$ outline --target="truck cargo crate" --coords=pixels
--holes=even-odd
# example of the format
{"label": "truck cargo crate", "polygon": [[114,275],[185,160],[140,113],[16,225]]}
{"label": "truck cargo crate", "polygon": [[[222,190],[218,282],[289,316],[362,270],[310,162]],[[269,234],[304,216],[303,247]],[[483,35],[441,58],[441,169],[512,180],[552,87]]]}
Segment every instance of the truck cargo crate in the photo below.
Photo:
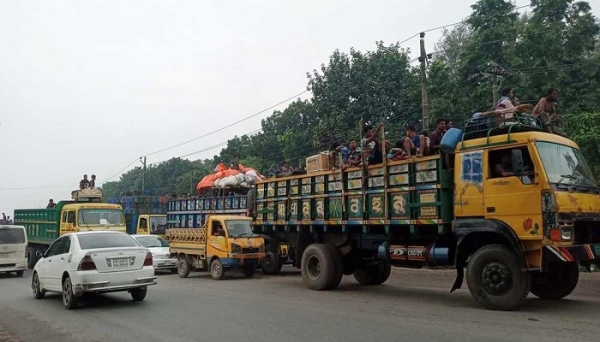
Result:
{"label": "truck cargo crate", "polygon": [[325,152],[320,153],[306,158],[306,169],[308,173],[313,172],[324,171],[329,170],[329,153]]}

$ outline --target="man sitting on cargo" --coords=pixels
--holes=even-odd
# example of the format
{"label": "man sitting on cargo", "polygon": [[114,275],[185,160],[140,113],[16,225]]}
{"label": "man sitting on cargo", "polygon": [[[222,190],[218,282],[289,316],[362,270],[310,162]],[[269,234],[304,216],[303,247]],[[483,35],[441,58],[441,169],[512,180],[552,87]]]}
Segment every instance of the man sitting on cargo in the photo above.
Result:
{"label": "man sitting on cargo", "polygon": [[385,143],[385,150],[388,151],[391,146],[390,142],[388,141],[381,143],[377,138],[383,128],[383,124],[379,124],[374,132],[372,126],[365,126],[363,130],[363,138],[361,141],[361,149],[365,159],[368,163],[370,165],[380,164],[383,163],[383,159],[382,148]]}
{"label": "man sitting on cargo", "polygon": [[558,96],[558,91],[554,88],[549,88],[546,92],[545,97],[541,98],[535,107],[534,107],[532,115],[539,119],[544,128],[549,132],[557,134],[566,137],[568,137],[562,129],[562,117],[557,114],[556,107],[556,100]]}
{"label": "man sitting on cargo", "polygon": [[349,143],[348,152],[345,163],[346,164],[350,167],[358,166],[361,165],[362,159],[362,153],[360,148],[358,147],[355,139],[350,139]]}
{"label": "man sitting on cargo", "polygon": [[91,178],[91,180],[89,182],[89,188],[93,189],[94,187],[95,189],[95,185],[96,175],[92,175]]}
{"label": "man sitting on cargo", "polygon": [[88,179],[88,177],[86,173],[85,175],[84,173],[83,178],[80,182],[80,186],[79,184],[80,190],[82,190],[89,187],[90,183]]}
{"label": "man sitting on cargo", "polygon": [[414,125],[407,125],[407,136],[404,140],[404,149],[407,153],[407,157],[413,157],[411,156],[421,157],[425,155],[426,146],[427,144],[425,135],[416,133],[416,129]]}

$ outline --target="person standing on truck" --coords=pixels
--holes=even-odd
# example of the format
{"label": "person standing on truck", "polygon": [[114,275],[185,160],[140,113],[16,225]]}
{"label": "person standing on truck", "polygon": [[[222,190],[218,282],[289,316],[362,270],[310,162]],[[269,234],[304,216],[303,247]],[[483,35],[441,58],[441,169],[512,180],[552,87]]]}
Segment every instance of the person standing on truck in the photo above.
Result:
{"label": "person standing on truck", "polygon": [[56,205],[53,200],[54,199],[50,199],[48,204],[46,208],[55,208],[56,206]]}
{"label": "person standing on truck", "polygon": [[92,174],[91,179],[89,182],[89,188],[93,189],[94,187],[95,189],[95,183],[96,177],[97,176],[93,175]]}
{"label": "person standing on truck", "polygon": [[85,175],[84,173],[83,178],[80,182],[80,186],[79,184],[80,190],[82,190],[89,187],[90,183],[88,179],[88,177],[86,173]]}

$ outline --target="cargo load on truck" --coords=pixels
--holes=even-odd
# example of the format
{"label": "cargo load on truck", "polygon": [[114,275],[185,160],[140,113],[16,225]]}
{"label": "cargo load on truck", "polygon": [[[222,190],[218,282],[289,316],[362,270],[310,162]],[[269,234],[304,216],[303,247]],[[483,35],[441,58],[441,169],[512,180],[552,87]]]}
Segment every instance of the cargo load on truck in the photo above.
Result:
{"label": "cargo load on truck", "polygon": [[254,169],[250,167],[246,167],[241,164],[237,164],[237,169],[229,168],[228,170],[224,163],[219,163],[215,169],[215,173],[206,176],[197,184],[197,189],[200,193],[205,189],[214,187],[219,188],[227,188],[238,187],[247,188],[253,185],[255,182],[265,178],[264,176]]}

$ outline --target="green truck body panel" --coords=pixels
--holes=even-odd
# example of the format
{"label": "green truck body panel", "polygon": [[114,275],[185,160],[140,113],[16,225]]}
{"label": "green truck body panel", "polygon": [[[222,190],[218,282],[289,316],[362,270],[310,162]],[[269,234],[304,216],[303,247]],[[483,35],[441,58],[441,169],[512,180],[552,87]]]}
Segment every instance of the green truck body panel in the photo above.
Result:
{"label": "green truck body panel", "polygon": [[60,217],[62,209],[66,204],[75,203],[70,201],[60,201],[55,208],[49,209],[16,209],[14,212],[14,220],[15,224],[25,226],[29,243],[45,245],[50,245],[53,241],[59,237],[60,231]]}
{"label": "green truck body panel", "polygon": [[257,185],[256,210],[258,225],[369,225],[373,224],[428,225],[440,225],[452,223],[453,215],[453,180],[451,171],[443,169],[441,158],[429,158],[420,162],[386,165],[368,169],[367,185],[363,188],[363,170],[351,170],[347,172],[309,174],[288,179],[270,180]]}

